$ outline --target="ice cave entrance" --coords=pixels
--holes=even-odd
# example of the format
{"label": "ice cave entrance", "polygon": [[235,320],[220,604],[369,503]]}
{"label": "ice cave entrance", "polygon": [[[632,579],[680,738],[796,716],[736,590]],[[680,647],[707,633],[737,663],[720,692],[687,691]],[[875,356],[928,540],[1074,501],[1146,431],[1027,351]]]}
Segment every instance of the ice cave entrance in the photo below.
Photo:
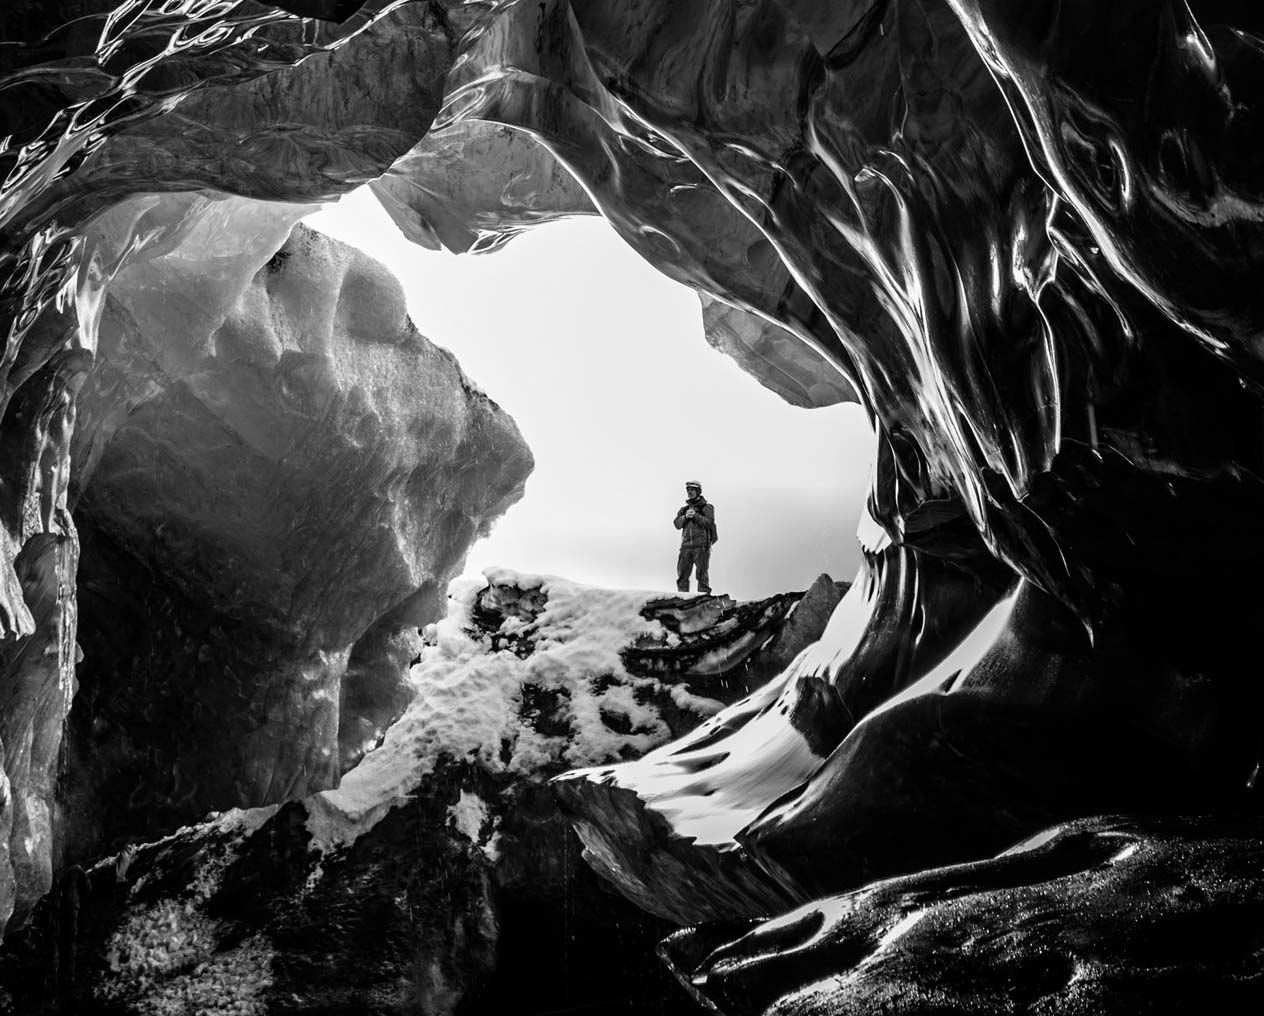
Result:
{"label": "ice cave entrance", "polygon": [[613,588],[671,589],[677,535],[670,524],[687,478],[699,478],[717,509],[722,534],[712,567],[714,588],[746,600],[806,587],[823,570],[840,579],[855,575],[860,557],[854,536],[869,477],[872,437],[863,413],[855,404],[808,410],[790,406],[705,342],[697,295],[648,266],[600,217],[578,217],[539,226],[492,253],[456,255],[423,249],[405,238],[366,187],[308,217],[306,224],[359,248],[389,267],[402,282],[411,316],[422,334],[455,353],[467,375],[514,417],[537,461],[524,497],[468,555],[467,573],[502,565]]}

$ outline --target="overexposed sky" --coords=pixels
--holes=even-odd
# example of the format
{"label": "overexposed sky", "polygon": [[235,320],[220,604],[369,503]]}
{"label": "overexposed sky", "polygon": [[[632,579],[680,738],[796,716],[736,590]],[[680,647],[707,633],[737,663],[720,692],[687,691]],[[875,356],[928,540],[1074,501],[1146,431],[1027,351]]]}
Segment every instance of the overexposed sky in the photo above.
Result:
{"label": "overexposed sky", "polygon": [[673,590],[679,535],[671,523],[688,479],[697,479],[715,506],[720,539],[712,553],[712,588],[744,599],[805,587],[822,571],[850,580],[860,562],[855,533],[869,477],[872,440],[863,412],[856,405],[807,410],[791,407],[705,343],[697,295],[659,274],[621,241],[604,220],[588,216],[540,226],[492,254],[459,256],[421,249],[403,237],[366,187],[306,219],[309,225],[368,252],[401,278],[412,318],[423,335],[454,352],[467,374],[514,417],[537,462],[523,498],[469,554],[466,573],[501,566],[615,588]]}

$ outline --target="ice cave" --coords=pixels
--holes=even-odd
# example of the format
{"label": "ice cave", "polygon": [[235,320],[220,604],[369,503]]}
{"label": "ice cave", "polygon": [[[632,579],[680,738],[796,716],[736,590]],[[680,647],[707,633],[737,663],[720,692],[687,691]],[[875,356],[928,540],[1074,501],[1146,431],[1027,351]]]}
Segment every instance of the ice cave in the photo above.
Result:
{"label": "ice cave", "polygon": [[[655,1016],[1079,1016],[1260,1011],[1264,1004],[1263,682],[1253,674],[1264,522],[1264,248],[1264,6],[1239,0],[7,0],[0,19],[0,1015]],[[851,576],[816,569],[771,596],[647,594],[504,566],[462,577],[468,550],[521,501],[535,458],[511,415],[410,319],[397,280],[371,256],[303,224],[313,210],[363,186],[418,247],[488,258],[554,220],[598,215],[652,268],[697,294],[707,342],[784,402],[816,412],[847,402],[861,406],[876,446]]]}

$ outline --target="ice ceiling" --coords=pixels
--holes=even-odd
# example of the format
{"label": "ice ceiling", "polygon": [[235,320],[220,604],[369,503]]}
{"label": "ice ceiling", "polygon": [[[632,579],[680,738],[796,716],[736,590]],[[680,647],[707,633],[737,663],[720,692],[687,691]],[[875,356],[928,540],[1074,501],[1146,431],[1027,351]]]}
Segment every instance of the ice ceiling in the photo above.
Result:
{"label": "ice ceiling", "polygon": [[[487,247],[542,218],[594,208],[661,271],[734,308],[748,367],[808,402],[859,398],[880,434],[864,569],[819,647],[767,690],[642,761],[574,775],[558,785],[595,862],[638,903],[684,923],[715,920],[664,949],[691,987],[730,1012],[835,1012],[857,1000],[820,980],[904,939],[907,918],[970,890],[983,915],[1010,891],[1010,913],[1038,913],[1034,887],[1055,871],[1087,895],[1119,842],[1141,843],[1146,862],[1114,873],[1127,884],[1195,884],[1214,905],[1240,906],[1257,891],[1225,876],[1244,834],[1179,816],[1255,814],[1261,749],[1255,577],[1264,563],[1264,457],[1261,118],[1264,16],[1252,3],[914,0],[593,0],[467,3],[184,3],[63,4],[68,21],[23,6],[1,15],[0,86],[10,139],[3,152],[4,445],[0,633],[13,645],[37,628],[12,562],[32,539],[73,533],[65,505],[76,394],[93,356],[102,292],[125,265],[181,243],[197,212],[163,202],[104,236],[87,224],[129,195],[215,191],[286,202],[318,201],[374,178],[387,206],[421,242]],[[1013,860],[984,860],[1053,824],[1110,813],[1167,815],[1160,835],[1138,826],[1073,827]],[[1100,1005],[1087,956],[1041,989],[1066,1005]],[[816,916],[749,928],[781,910],[897,875],[909,885],[821,904]],[[923,921],[931,949],[985,934],[960,910]],[[1101,948],[1121,970],[1146,971],[1137,999],[1180,967]],[[734,816],[719,837],[686,836],[712,797]],[[1050,948],[1061,918],[1017,924],[1030,949]],[[957,981],[935,1011],[990,1011]],[[913,873],[959,863],[983,866],[918,881]],[[979,949],[973,962],[996,975],[1000,961]],[[986,621],[983,648],[957,652]],[[1121,902],[1094,925],[1119,929]],[[865,997],[897,997],[892,980]]]}

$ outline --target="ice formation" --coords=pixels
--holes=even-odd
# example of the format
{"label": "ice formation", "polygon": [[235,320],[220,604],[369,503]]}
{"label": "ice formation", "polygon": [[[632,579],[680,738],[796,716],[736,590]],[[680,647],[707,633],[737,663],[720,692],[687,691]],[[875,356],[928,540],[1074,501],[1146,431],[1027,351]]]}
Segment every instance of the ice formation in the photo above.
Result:
{"label": "ice formation", "polygon": [[[14,6],[1,14],[0,911],[20,916],[53,884],[60,728],[74,693],[80,545],[68,498],[79,397],[97,353],[110,283],[195,232],[212,191],[275,202],[320,201],[368,179],[409,234],[423,243],[486,251],[528,224],[571,212],[596,211],[670,277],[705,294],[713,341],[791,402],[822,405],[856,395],[874,420],[878,452],[866,522],[865,563],[826,640],[683,739],[628,762],[579,771],[556,784],[593,860],[631,900],[680,922],[711,921],[663,948],[696,996],[735,1013],[988,1007],[1147,1009],[1222,990],[1259,1007],[1258,948],[1250,934],[1209,937],[1238,965],[1173,948],[1172,928],[1219,928],[1219,907],[1254,899],[1256,878],[1237,879],[1262,839],[1257,823],[1262,703],[1252,661],[1260,600],[1250,580],[1264,562],[1263,304],[1256,287],[1263,202],[1258,160],[1264,21],[1257,5],[1230,0],[542,0],[537,3],[149,0]],[[436,942],[467,941],[469,962],[494,962],[478,867],[452,893],[469,903]],[[605,689],[605,715],[633,752],[647,748],[651,725],[634,693]],[[450,951],[432,954],[424,994],[435,1006],[455,997]],[[463,845],[429,839],[443,857],[480,849],[450,822],[448,795],[423,818]],[[360,669],[386,675],[410,650],[380,630]],[[967,980],[953,980],[926,952],[979,944]],[[440,837],[394,806],[371,829]],[[1051,952],[1070,961],[1026,994],[1011,994]],[[102,243],[94,224],[130,200],[138,213]],[[1064,896],[1046,895],[1048,856],[1066,860]],[[1004,951],[977,930],[1000,914],[1013,924]],[[1028,845],[1017,863],[1002,852],[1051,827],[1050,850]],[[724,660],[744,651],[742,640],[685,654]],[[645,648],[639,680],[678,656]],[[547,740],[510,745],[560,762]],[[363,748],[377,721],[367,718],[351,739]],[[1152,923],[1129,923],[1135,896]]]}
{"label": "ice formation", "polygon": [[[17,565],[39,631],[6,661],[11,683],[3,722],[12,807],[5,810],[13,874],[7,903],[21,918],[50,885],[55,864],[75,864],[122,840],[160,835],[216,809],[264,805],[328,788],[398,714],[411,694],[404,677],[418,625],[434,618],[471,542],[521,494],[533,460],[512,421],[408,321],[400,284],[368,257],[296,224],[313,206],[202,194],[145,195],[121,202],[94,220],[86,235],[98,251],[136,248],[105,289],[96,312],[96,359],[78,366],[73,424],[44,455],[68,455],[53,471],[64,485],[55,514],[66,532],[32,538]],[[64,724],[75,682],[79,707]]]}
{"label": "ice formation", "polygon": [[[630,1002],[671,993],[665,970],[656,984],[633,955],[621,972],[607,962],[525,989],[511,971],[516,964],[546,960],[555,937],[584,933],[600,951],[602,937],[623,928],[651,940],[669,928],[600,889],[585,867],[547,782],[573,764],[596,764],[638,755],[687,730],[817,637],[839,590],[825,576],[809,591],[746,604],[719,597],[666,598],[645,592],[604,590],[500,569],[483,580],[453,582],[447,616],[429,627],[409,679],[417,694],[405,714],[343,780],[341,787],[286,804],[230,812],[106,859],[58,886],[55,906],[42,906],[0,959],[0,985],[20,1007],[59,997],[82,1008],[116,1003],[131,1012],[270,1012],[278,1006],[370,1010],[387,996],[395,1006],[448,1016],[469,996],[486,1009],[528,1003],[547,1011],[610,996],[614,977]],[[70,910],[76,921],[70,958],[57,954]]]}

